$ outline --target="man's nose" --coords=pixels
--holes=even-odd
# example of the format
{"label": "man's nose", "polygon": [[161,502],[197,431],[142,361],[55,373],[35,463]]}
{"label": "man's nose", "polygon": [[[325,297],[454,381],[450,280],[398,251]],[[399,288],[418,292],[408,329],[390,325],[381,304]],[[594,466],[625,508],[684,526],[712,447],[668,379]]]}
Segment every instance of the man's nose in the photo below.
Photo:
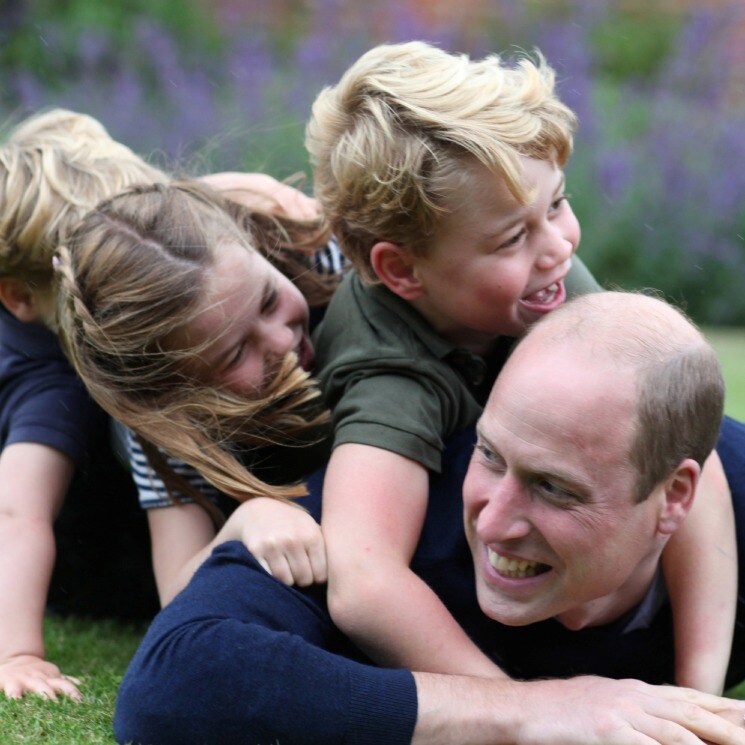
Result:
{"label": "man's nose", "polygon": [[522,485],[512,475],[506,474],[499,482],[489,496],[488,502],[479,515],[476,528],[478,535],[485,543],[509,541],[526,537],[531,532],[531,524],[529,518],[529,500]]}

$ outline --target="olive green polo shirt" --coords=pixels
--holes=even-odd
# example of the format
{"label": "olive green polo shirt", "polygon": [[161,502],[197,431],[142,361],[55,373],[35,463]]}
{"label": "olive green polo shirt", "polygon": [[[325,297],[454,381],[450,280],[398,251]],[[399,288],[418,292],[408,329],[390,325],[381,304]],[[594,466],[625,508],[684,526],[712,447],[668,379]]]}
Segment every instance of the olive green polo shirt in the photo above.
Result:
{"label": "olive green polo shirt", "polygon": [[[347,442],[370,445],[398,453],[419,462],[427,468],[439,472],[444,441],[450,436],[475,423],[514,341],[504,336],[488,359],[456,346],[439,335],[412,306],[382,285],[365,286],[353,271],[338,288],[314,337],[317,372],[326,403],[333,412],[334,447]],[[576,258],[567,279],[567,293],[584,294],[602,289]]]}

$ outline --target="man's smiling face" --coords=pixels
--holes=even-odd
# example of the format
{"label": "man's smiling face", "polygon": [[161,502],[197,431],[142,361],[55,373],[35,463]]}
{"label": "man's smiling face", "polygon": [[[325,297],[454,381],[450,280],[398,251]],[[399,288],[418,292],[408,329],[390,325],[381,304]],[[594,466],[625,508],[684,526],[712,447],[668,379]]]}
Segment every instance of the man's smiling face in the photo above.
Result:
{"label": "man's smiling face", "polygon": [[487,615],[507,625],[525,625],[555,616],[570,629],[605,623],[629,609],[642,598],[654,574],[664,542],[656,529],[665,491],[660,486],[642,503],[635,502],[635,475],[628,458],[633,435],[635,388],[631,372],[600,362],[583,345],[566,342],[547,351],[538,334],[521,344],[501,373],[478,426],[479,438],[464,484],[465,529],[473,555],[479,604]]}

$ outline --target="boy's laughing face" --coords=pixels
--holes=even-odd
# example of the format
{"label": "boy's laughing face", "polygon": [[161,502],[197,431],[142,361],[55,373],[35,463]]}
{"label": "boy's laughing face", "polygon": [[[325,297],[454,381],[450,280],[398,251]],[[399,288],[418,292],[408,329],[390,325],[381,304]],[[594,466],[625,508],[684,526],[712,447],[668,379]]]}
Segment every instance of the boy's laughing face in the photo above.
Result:
{"label": "boy's laughing face", "polygon": [[455,343],[478,353],[485,353],[498,335],[520,336],[532,322],[564,303],[566,296],[564,281],[580,239],[579,224],[565,196],[563,172],[552,162],[522,157],[523,185],[533,201],[522,206],[509,191],[503,180],[475,161],[464,165],[468,174],[451,201],[451,211],[439,223],[430,257],[415,260],[415,272],[424,294],[413,304],[442,335]]}

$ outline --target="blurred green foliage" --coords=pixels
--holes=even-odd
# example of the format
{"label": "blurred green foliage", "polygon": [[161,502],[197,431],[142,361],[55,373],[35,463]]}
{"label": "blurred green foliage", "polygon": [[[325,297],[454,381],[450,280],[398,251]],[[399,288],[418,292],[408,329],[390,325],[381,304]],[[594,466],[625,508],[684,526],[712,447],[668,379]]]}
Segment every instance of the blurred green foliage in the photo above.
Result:
{"label": "blurred green foliage", "polygon": [[568,170],[568,188],[583,229],[582,256],[602,282],[630,288],[654,286],[685,306],[698,322],[745,325],[745,295],[738,287],[745,272],[745,96],[745,58],[741,53],[745,6],[735,0],[686,4],[621,2],[610,0],[462,0],[462,8],[437,0],[382,0],[364,5],[346,0],[219,0],[215,3],[132,0],[105,4],[96,0],[4,0],[0,45],[0,121],[19,118],[39,108],[60,105],[97,116],[117,138],[161,164],[190,172],[217,169],[266,170],[282,178],[309,167],[301,139],[312,101],[322,86],[333,83],[360,54],[378,43],[420,38],[475,57],[539,48],[556,69],[558,93],[579,114],[580,126]]}

